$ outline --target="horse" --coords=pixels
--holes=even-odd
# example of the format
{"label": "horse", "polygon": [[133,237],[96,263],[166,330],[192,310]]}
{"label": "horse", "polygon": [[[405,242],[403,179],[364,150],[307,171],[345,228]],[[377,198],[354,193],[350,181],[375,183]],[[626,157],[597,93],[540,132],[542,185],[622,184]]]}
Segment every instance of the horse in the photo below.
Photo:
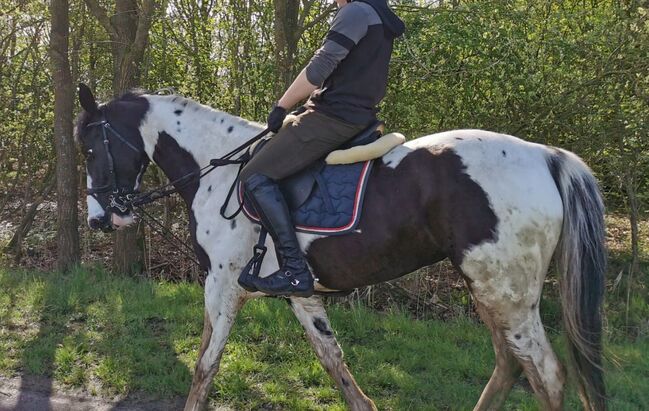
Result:
{"label": "horse", "polygon": [[[466,282],[480,316],[490,330],[495,354],[495,368],[476,404],[475,410],[501,409],[516,379],[523,371],[543,409],[562,410],[565,373],[546,336],[538,310],[543,286],[551,262],[555,259],[559,274],[563,322],[569,348],[569,367],[573,369],[581,401],[586,410],[605,410],[606,402],[602,365],[601,317],[606,259],[604,240],[604,206],[596,179],[580,157],[566,150],[528,142],[512,136],[479,130],[454,130],[413,139],[374,160],[358,227],[346,235],[334,236],[298,233],[299,242],[317,281],[315,291],[346,291],[391,280],[448,258]],[[149,161],[153,161],[173,182],[202,169],[211,159],[229,151],[263,130],[264,126],[203,105],[179,95],[155,95],[131,91],[100,106],[87,86],[79,85],[79,99],[82,109],[75,127],[77,141],[86,156],[88,224],[93,229],[119,229],[134,223],[133,213],[115,201],[121,194],[137,191]],[[206,273],[204,327],[196,366],[185,410],[203,409],[237,312],[249,300],[263,295],[242,289],[236,279],[250,258],[259,228],[241,215],[230,221],[220,218],[218,208],[237,174],[237,167],[223,167],[209,174],[176,186],[188,209],[190,233],[198,260]],[[346,365],[319,295],[308,298],[288,297],[289,304],[303,328],[319,359],[352,410],[376,410],[373,401],[364,394]],[[266,276],[278,266],[275,255],[269,255],[260,275]]]}

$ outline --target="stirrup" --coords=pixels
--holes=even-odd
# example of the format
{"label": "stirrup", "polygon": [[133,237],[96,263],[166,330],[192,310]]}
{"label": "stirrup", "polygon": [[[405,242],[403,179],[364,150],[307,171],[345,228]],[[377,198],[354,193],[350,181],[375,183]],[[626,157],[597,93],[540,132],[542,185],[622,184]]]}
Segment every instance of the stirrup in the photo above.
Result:
{"label": "stirrup", "polygon": [[243,269],[238,279],[239,285],[247,291],[252,292],[258,291],[257,287],[254,284],[254,279],[258,277],[267,249],[265,243],[267,232],[262,226],[257,244],[253,248],[253,256]]}

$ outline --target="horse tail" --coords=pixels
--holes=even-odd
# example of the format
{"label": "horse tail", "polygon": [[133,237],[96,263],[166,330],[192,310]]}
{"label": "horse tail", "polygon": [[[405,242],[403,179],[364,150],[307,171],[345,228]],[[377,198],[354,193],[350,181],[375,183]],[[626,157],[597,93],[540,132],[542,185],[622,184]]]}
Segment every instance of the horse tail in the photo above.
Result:
{"label": "horse tail", "polygon": [[597,411],[606,409],[606,401],[602,362],[602,307],[605,282],[606,257],[604,223],[604,206],[597,182],[589,168],[574,154],[564,150],[556,149],[547,159],[548,165],[560,193],[563,204],[563,226],[555,256],[559,272],[563,321],[567,334],[570,362],[576,374],[580,397],[586,410]]}

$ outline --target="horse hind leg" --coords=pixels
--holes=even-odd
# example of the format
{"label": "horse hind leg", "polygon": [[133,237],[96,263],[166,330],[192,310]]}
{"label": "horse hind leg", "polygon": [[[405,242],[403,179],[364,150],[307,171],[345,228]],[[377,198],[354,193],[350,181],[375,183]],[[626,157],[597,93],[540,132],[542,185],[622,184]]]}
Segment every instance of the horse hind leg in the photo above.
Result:
{"label": "horse hind leg", "polygon": [[[466,256],[461,266],[462,273],[468,278],[472,294],[480,308],[487,311],[492,330],[496,330],[495,338],[502,340],[509,354],[517,360],[524,372],[544,410],[562,410],[565,377],[561,366],[547,339],[540,317],[538,305],[545,277],[552,254],[549,246],[544,248],[522,248],[504,252],[497,247]],[[493,395],[489,382],[483,394],[485,402]],[[505,373],[495,368],[494,392],[498,379]]]}
{"label": "horse hind leg", "polygon": [[343,354],[330,326],[321,298],[316,296],[309,298],[291,298],[290,302],[292,310],[302,325],[322,365],[342,392],[346,402],[351,410],[376,410],[374,403],[365,395],[356,382],[343,360]]}
{"label": "horse hind leg", "polygon": [[[476,281],[471,284],[472,292],[482,312],[486,311],[489,315],[487,322],[491,329],[496,352],[496,368],[475,409],[497,409],[504,401],[513,382],[512,375],[518,369],[512,362],[512,358],[516,359],[525,374],[544,410],[562,410],[565,377],[562,368],[546,336],[539,314],[538,303],[542,284],[533,285],[525,291],[513,288],[511,282],[505,281],[501,284],[496,280],[485,283]],[[498,293],[504,289],[508,290],[508,296]],[[511,298],[515,295],[521,298]],[[542,278],[537,274],[536,279]]]}
{"label": "horse hind leg", "polygon": [[495,353],[495,367],[491,377],[484,389],[473,411],[497,410],[501,409],[513,385],[520,374],[522,369],[517,359],[511,352],[507,344],[504,332],[493,320],[486,309],[478,304],[478,311],[483,321],[489,328],[492,334],[492,342]]}
{"label": "horse hind leg", "polygon": [[545,410],[563,410],[563,396],[565,377],[561,366],[548,340],[541,322],[538,307],[533,308],[528,310],[528,317],[523,321],[514,322],[510,329],[506,331],[506,337],[512,352],[524,369],[525,374],[542,406]]}
{"label": "horse hind leg", "polygon": [[233,281],[220,281],[211,274],[206,281],[205,290],[205,311],[204,326],[200,348],[190,391],[184,409],[186,411],[198,411],[205,408],[210,386],[215,375],[218,371],[221,358],[228,337],[237,314],[245,301],[245,292]]}

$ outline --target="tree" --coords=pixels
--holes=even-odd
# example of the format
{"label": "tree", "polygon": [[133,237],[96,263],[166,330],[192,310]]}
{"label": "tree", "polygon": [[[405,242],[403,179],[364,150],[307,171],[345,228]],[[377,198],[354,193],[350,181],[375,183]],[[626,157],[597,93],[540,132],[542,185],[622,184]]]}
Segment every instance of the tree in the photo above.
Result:
{"label": "tree", "polygon": [[[141,67],[145,51],[148,43],[149,33],[154,12],[158,3],[154,0],[143,0],[140,7],[136,0],[116,0],[114,12],[110,18],[105,9],[101,6],[97,0],[86,0],[87,5],[93,15],[107,33],[111,41],[111,51],[113,62],[112,84],[113,94],[117,96],[138,85],[141,73]],[[143,258],[141,234],[138,234],[138,226],[114,233],[113,268],[115,272],[130,273],[136,272],[141,268]]]}
{"label": "tree", "polygon": [[273,0],[275,20],[274,30],[275,48],[275,53],[278,83],[276,85],[277,90],[275,94],[281,94],[291,83],[296,75],[296,59],[298,50],[298,43],[305,32],[316,25],[320,23],[331,13],[334,8],[334,3],[331,4],[323,10],[314,10],[319,13],[311,20],[307,24],[307,20],[314,11],[313,7],[317,0],[302,0],[302,7],[300,7],[300,0]]}
{"label": "tree", "polygon": [[59,269],[67,270],[77,263],[80,257],[79,248],[78,218],[77,205],[78,204],[76,150],[72,135],[73,90],[68,55],[69,29],[69,15],[68,0],[52,0],[50,9],[51,13],[51,25],[50,52],[52,75],[54,86],[54,134],[57,162],[56,172],[57,200],[57,220],[58,224],[57,239],[58,256],[57,263]]}

